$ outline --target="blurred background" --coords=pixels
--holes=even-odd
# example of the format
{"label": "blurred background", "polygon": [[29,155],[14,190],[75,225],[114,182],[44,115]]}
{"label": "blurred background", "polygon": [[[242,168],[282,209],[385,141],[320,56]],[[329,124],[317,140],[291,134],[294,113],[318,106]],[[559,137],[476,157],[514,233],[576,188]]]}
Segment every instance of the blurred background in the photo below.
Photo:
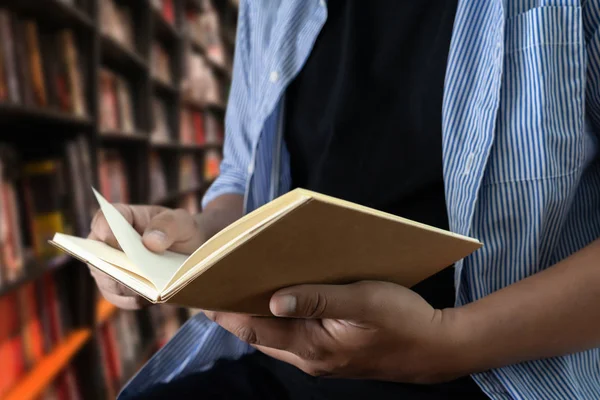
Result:
{"label": "blurred background", "polygon": [[0,0],[0,362],[0,399],[113,399],[123,385],[165,343],[194,311],[164,305],[137,312],[117,310],[101,298],[88,271],[79,262],[56,251],[46,243],[58,231],[87,237],[96,203],[89,188],[95,185],[110,202],[153,204],[184,208],[192,214],[200,211],[201,196],[219,172],[223,139],[223,123],[230,82],[238,3],[231,0]]}

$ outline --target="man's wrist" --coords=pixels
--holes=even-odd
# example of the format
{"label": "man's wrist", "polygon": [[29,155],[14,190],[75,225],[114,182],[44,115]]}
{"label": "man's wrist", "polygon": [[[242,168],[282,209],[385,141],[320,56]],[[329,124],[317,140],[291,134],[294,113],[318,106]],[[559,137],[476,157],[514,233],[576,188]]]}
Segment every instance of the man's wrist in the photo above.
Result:
{"label": "man's wrist", "polygon": [[477,357],[478,350],[473,348],[473,338],[478,328],[470,325],[468,313],[471,311],[464,307],[457,307],[455,308],[447,308],[439,311],[441,314],[440,330],[437,336],[438,343],[434,346],[436,350],[436,356],[431,358],[433,365],[429,366],[433,375],[428,379],[432,382],[441,382],[456,379],[470,374],[477,371]]}

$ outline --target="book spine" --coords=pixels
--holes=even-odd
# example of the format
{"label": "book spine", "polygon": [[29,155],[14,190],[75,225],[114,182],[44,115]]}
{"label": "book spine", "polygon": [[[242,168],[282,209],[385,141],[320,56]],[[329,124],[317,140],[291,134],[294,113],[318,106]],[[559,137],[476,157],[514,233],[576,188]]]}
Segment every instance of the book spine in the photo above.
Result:
{"label": "book spine", "polygon": [[9,97],[12,102],[18,103],[21,101],[21,97],[17,69],[15,49],[15,43],[12,29],[11,16],[7,10],[0,10],[0,35],[3,41],[2,47],[3,55],[3,60],[5,64],[5,71],[8,87]]}
{"label": "book spine", "polygon": [[32,72],[32,78],[35,104],[43,107],[47,105],[47,96],[45,86],[44,76],[40,51],[37,24],[33,21],[30,20],[25,22],[26,41],[29,54],[30,69]]}

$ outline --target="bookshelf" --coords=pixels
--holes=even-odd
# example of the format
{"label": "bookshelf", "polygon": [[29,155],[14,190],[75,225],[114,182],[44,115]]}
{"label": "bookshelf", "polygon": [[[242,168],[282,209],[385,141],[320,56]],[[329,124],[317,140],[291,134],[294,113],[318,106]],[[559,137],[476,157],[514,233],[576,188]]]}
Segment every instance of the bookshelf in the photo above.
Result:
{"label": "bookshelf", "polygon": [[[206,41],[195,22],[207,15],[205,0],[110,0],[114,8],[129,15],[131,29],[116,33],[106,28],[107,9],[103,5],[106,0],[0,0],[0,160],[0,174],[9,170],[10,178],[0,177],[0,183],[9,181],[16,189],[15,199],[21,203],[26,190],[24,167],[48,159],[59,159],[70,175],[63,183],[70,207],[68,224],[74,233],[85,235],[95,209],[83,191],[86,184],[93,184],[110,200],[141,204],[153,204],[199,210],[201,197],[215,178],[215,160],[222,156],[223,128],[228,88],[230,84],[237,9],[236,2],[213,0],[211,15],[218,16],[220,45],[211,47],[214,39]],[[0,272],[0,307],[20,303],[25,286],[36,290],[36,304],[47,301],[47,281],[55,279],[58,290],[69,289],[56,309],[70,318],[62,334],[56,338],[8,384],[0,376],[0,399],[38,399],[52,389],[56,395],[68,379],[67,371],[73,370],[81,398],[92,399],[114,397],[116,391],[166,340],[169,329],[161,327],[174,314],[181,323],[188,314],[183,310],[122,312],[99,297],[88,271],[70,257],[61,254],[50,256],[36,254],[34,239],[28,238],[22,243],[24,252],[19,275],[7,281]],[[18,76],[19,99],[13,98],[8,86],[6,30],[2,27],[2,12],[9,17],[11,34],[17,21],[35,21],[40,40],[56,36],[59,44],[52,48],[40,42],[40,61],[46,99],[40,100],[36,77],[30,82],[22,82],[22,69],[36,71],[29,56],[17,55],[18,45],[29,48],[32,44],[16,42],[13,49]],[[119,324],[127,326],[132,320],[138,328],[136,339],[128,344],[139,349],[129,367],[124,367],[110,389],[103,379],[110,371],[101,371],[106,363],[101,344],[120,336]],[[35,237],[35,227],[29,226],[30,210],[23,206],[18,237]],[[54,57],[69,59],[73,47],[78,59],[72,64],[80,76],[77,84],[72,82],[71,60],[55,67]],[[2,148],[5,144],[19,157],[15,163],[3,160]],[[72,145],[70,151],[79,154],[79,163],[70,165],[71,160],[64,150]],[[62,43],[64,30],[70,32],[71,47]],[[60,74],[67,81],[57,84],[50,73]],[[45,186],[50,199],[57,186]],[[33,100],[22,94],[26,89],[32,92]],[[44,309],[35,317],[46,318]],[[0,349],[5,339],[0,332]],[[4,216],[0,207],[0,228]],[[0,255],[0,271],[5,267]],[[0,232],[0,247],[4,241]]]}

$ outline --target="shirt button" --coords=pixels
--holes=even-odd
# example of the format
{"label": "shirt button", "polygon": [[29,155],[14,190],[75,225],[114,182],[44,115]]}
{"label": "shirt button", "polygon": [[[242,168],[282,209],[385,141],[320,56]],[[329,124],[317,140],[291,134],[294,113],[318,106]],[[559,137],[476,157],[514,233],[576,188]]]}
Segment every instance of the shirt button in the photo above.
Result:
{"label": "shirt button", "polygon": [[279,73],[276,71],[272,71],[270,74],[269,78],[272,83],[274,83],[278,81],[279,79]]}
{"label": "shirt button", "polygon": [[326,7],[326,1],[324,0],[319,0],[319,5],[322,7]]}
{"label": "shirt button", "polygon": [[254,167],[252,163],[248,165],[247,170],[248,173],[251,174],[253,173]]}

